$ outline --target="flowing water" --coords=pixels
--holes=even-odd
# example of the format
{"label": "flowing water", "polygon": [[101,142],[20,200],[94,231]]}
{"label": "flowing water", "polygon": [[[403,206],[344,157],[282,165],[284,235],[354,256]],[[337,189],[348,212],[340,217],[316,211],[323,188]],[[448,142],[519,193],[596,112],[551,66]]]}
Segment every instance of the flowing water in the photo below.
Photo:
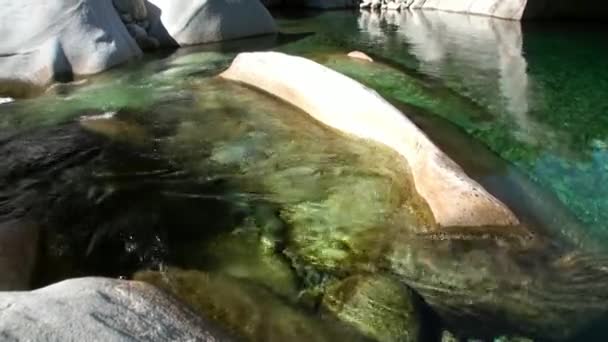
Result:
{"label": "flowing water", "polygon": [[[319,13],[274,13],[283,33],[276,37],[264,37],[152,55],[141,61],[69,84],[56,85],[29,98],[0,104],[0,182],[0,216],[32,221],[42,229],[40,258],[34,280],[37,287],[70,277],[96,275],[142,279],[167,287],[232,331],[259,341],[365,339],[371,336],[390,341],[390,332],[400,332],[410,315],[386,316],[386,312],[409,312],[399,297],[390,296],[388,310],[363,314],[364,323],[346,319],[331,302],[333,291],[341,293],[347,284],[370,284],[382,294],[396,292],[401,280],[422,294],[429,303],[448,301],[447,312],[459,303],[429,290],[448,285],[463,298],[478,298],[477,286],[496,288],[513,302],[526,301],[526,307],[512,309],[531,321],[581,300],[580,306],[593,310],[606,303],[606,277],[593,272],[604,265],[599,256],[608,250],[608,140],[607,112],[608,68],[604,26],[537,25],[435,12],[380,13],[339,11]],[[514,209],[523,221],[552,242],[527,247],[528,242],[504,235],[491,242],[420,240],[433,224],[430,214],[413,190],[407,166],[389,149],[327,129],[298,110],[266,94],[215,77],[239,51],[268,49],[306,56],[367,84],[399,107],[471,175]],[[347,52],[357,49],[378,59],[374,64],[345,58]],[[539,335],[536,326],[515,331],[492,330],[483,336],[527,332]],[[540,296],[522,297],[515,289],[532,282],[529,292],[545,292]],[[431,322],[418,329],[438,330],[434,313],[423,318]],[[581,262],[588,274],[567,266]],[[335,318],[359,328],[358,332]]]}

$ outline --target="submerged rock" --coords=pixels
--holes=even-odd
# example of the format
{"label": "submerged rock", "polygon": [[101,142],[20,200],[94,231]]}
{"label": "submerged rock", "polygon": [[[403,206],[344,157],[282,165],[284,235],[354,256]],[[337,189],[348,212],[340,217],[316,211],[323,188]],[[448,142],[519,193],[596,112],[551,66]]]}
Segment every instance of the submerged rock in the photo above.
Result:
{"label": "submerged rock", "polygon": [[[426,225],[406,203],[416,195],[409,187],[409,169],[400,167],[393,158],[393,168],[402,178],[379,178],[377,183],[371,180],[355,182],[347,187],[334,186],[326,197],[291,203],[282,211],[282,216],[289,225],[285,250],[299,275],[307,285],[320,285],[327,278],[363,273],[387,273],[417,292],[457,335],[492,338],[498,335],[519,335],[543,338],[565,339],[584,329],[605,314],[608,301],[608,262],[602,255],[586,255],[542,229],[520,224],[508,208],[486,192],[479,184],[470,180],[458,166],[439,151],[429,139],[416,127],[410,132],[401,114],[368,89],[332,71],[300,58],[273,53],[241,54],[222,76],[260,88],[294,104],[328,125],[353,134],[381,142],[395,149],[412,166],[416,188],[429,205],[440,227]],[[435,162],[438,170],[452,172],[456,185],[464,181],[463,188],[446,186],[447,191],[422,193],[419,181],[446,181],[438,175],[434,179],[431,172]],[[411,147],[397,138],[407,130],[414,141]],[[382,210],[369,209],[373,205],[388,209],[380,215],[382,219],[373,218]],[[472,189],[480,189],[471,192],[468,197],[455,195]],[[384,108],[392,121],[383,122]],[[314,176],[301,169],[301,178]],[[416,178],[416,163],[430,163],[418,169]],[[430,201],[432,194],[438,202]]]}
{"label": "submerged rock", "polygon": [[273,52],[265,53],[244,53],[239,55],[228,70],[221,74],[223,78],[245,83],[270,93],[302,109],[316,119],[327,125],[349,134],[381,143],[397,151],[409,164],[417,191],[427,202],[438,225],[442,227],[457,226],[513,226],[519,223],[514,214],[504,205],[473,180],[467,177],[463,170],[429,140],[426,135],[401,113],[374,92],[349,78],[306,59]]}
{"label": "submerged rock", "polygon": [[148,282],[169,290],[189,304],[198,312],[212,319],[235,334],[246,338],[250,341],[278,342],[283,341],[325,341],[329,342],[337,340],[360,341],[367,340],[334,322],[329,322],[321,319],[313,314],[300,311],[262,287],[255,286],[233,278],[196,271],[186,271],[175,269],[170,269],[164,272],[140,272],[135,275],[135,279]]}
{"label": "submerged rock", "polygon": [[[10,291],[25,290],[29,289],[32,275],[38,253],[38,243],[39,227],[26,219],[10,219],[2,223],[2,216],[0,213],[0,291]],[[0,196],[0,210],[2,207],[2,199]]]}
{"label": "submerged rock", "polygon": [[134,282],[100,278],[81,278],[64,281],[32,292],[0,292],[0,336],[2,340],[15,341],[194,341],[231,341],[232,339],[213,324],[194,313],[162,291],[142,282]]}
{"label": "submerged rock", "polygon": [[323,307],[337,316],[341,320],[354,326],[360,331],[379,342],[408,341],[420,341],[421,319],[417,300],[411,291],[395,280],[385,276],[377,275],[360,275],[347,278],[332,285],[327,289],[323,298]]}
{"label": "submerged rock", "polygon": [[366,54],[360,51],[353,51],[349,53],[348,52],[348,57],[349,57],[362,60],[369,62],[373,62],[374,60]]}
{"label": "submerged rock", "polygon": [[19,81],[35,85],[43,85],[57,79],[68,79],[75,75],[80,75],[96,73],[141,55],[142,51],[128,33],[111,1],[83,0],[59,0],[50,2],[43,0],[26,0],[18,2],[2,1],[0,5],[3,9],[0,15],[0,36],[4,37],[0,43],[0,81]]}
{"label": "submerged rock", "polygon": [[242,0],[198,0],[194,1],[188,0],[148,0],[148,7],[150,26],[148,33],[159,41],[161,46],[182,46],[221,41],[258,35],[276,33],[277,29],[275,22],[270,14],[260,1]]}
{"label": "submerged rock", "polygon": [[183,264],[213,271],[217,273],[248,281],[265,287],[280,295],[287,297],[296,297],[298,292],[297,284],[294,272],[284,256],[280,254],[279,248],[275,245],[279,242],[274,240],[274,232],[269,233],[257,228],[247,218],[246,225],[231,232],[222,234],[209,240],[187,243],[176,248],[180,250],[176,252]]}

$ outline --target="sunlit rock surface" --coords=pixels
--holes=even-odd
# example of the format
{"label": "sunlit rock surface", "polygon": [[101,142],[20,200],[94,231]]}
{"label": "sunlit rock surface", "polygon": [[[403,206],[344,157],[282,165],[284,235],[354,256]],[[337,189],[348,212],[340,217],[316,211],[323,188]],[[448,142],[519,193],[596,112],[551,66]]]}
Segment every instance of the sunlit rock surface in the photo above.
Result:
{"label": "sunlit rock surface", "polygon": [[141,55],[141,50],[130,36],[110,1],[70,0],[53,1],[35,0],[17,2],[7,1],[0,3],[3,9],[0,15],[0,36],[4,37],[0,45],[0,89],[2,82],[14,81],[37,85],[46,84],[57,78],[70,78],[74,75],[79,75],[96,73]]}
{"label": "sunlit rock surface", "polygon": [[[281,98],[299,107],[321,122],[344,132],[385,144],[400,153],[409,163],[417,190],[428,203],[439,226],[505,226],[518,224],[518,220],[509,209],[484,190],[480,185],[467,177],[461,169],[435,146],[426,136],[401,113],[375,93],[355,81],[311,61],[278,53],[252,53],[239,55],[232,64],[231,68],[222,74],[224,78],[252,85]],[[319,85],[319,80],[325,81]]]}
{"label": "sunlit rock surface", "polygon": [[148,9],[151,27],[149,31],[150,35],[158,39],[163,46],[182,46],[221,41],[258,35],[276,33],[277,28],[271,15],[260,1],[240,0],[198,0],[194,1],[186,0],[148,0]]}
{"label": "sunlit rock surface", "polygon": [[198,316],[162,291],[142,282],[133,282],[99,278],[81,278],[61,282],[32,292],[0,292],[0,337],[7,341],[91,341],[95,340],[114,341],[136,340],[141,341],[201,341],[212,342],[233,340],[214,325]]}

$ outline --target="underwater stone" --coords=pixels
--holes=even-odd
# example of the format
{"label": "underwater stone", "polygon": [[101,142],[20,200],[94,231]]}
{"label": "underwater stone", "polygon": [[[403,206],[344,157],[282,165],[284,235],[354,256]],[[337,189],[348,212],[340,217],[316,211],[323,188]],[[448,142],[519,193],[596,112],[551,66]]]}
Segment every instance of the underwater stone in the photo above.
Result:
{"label": "underwater stone", "polygon": [[370,62],[374,62],[374,60],[366,54],[360,51],[353,51],[349,53],[348,52],[348,57],[349,57],[366,61]]}
{"label": "underwater stone", "polygon": [[446,155],[418,128],[403,114],[372,90],[345,76],[307,59],[274,52],[240,53],[229,69],[221,74],[223,78],[251,85],[276,96],[300,108],[319,121],[343,132],[384,144],[398,152],[410,164],[417,192],[426,200],[438,225],[442,227],[461,226],[467,227],[484,226],[513,226],[519,223],[517,217],[502,203],[486,191],[481,185],[469,178],[459,166]]}
{"label": "underwater stone", "polygon": [[181,270],[173,268],[162,272],[145,271],[135,274],[134,279],[145,281],[170,291],[187,303],[202,315],[210,318],[234,334],[245,338],[250,341],[278,342],[289,341],[313,341],[330,342],[338,340],[355,341],[362,341],[366,339],[336,322],[329,322],[295,308],[264,288],[230,277],[193,270]]}
{"label": "underwater stone", "polygon": [[420,340],[421,320],[416,301],[411,290],[391,278],[380,275],[360,275],[350,277],[336,283],[328,288],[323,299],[323,307],[337,316],[341,320],[350,324],[366,335],[379,342],[389,342],[400,341],[407,342]]}

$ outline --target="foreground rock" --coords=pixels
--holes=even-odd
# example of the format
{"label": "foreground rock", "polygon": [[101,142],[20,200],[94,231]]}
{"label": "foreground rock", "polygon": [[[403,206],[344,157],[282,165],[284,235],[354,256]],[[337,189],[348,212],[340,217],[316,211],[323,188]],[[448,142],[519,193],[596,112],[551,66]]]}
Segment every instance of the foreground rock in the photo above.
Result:
{"label": "foreground rock", "polygon": [[417,191],[428,204],[438,225],[442,227],[459,226],[510,226],[518,224],[518,220],[511,211],[474,181],[466,176],[460,167],[441,151],[411,122],[400,112],[371,90],[349,78],[306,59],[273,52],[266,53],[246,53],[238,55],[231,67],[220,76],[224,78],[248,84],[261,89],[297,106],[324,124],[350,134],[381,143],[397,151],[409,164]]}
{"label": "foreground rock", "polygon": [[8,1],[0,1],[0,6],[4,9],[0,13],[0,36],[4,38],[0,42],[0,81],[17,81],[37,85],[43,85],[57,79],[70,78],[74,75],[80,75],[96,73],[141,55],[141,51],[122,23],[111,1],[83,0],[64,0],[51,2],[43,0],[26,0],[18,2]]}
{"label": "foreground rock", "polygon": [[32,292],[0,292],[0,334],[2,340],[17,341],[210,341],[227,341],[232,340],[211,324],[194,314],[164,292],[144,283],[98,278],[81,278],[61,282]]}
{"label": "foreground rock", "polygon": [[159,40],[161,46],[178,46],[190,45],[234,39],[277,32],[277,28],[271,15],[260,1],[242,0],[198,0],[194,1],[186,0],[150,0],[148,9],[150,24],[149,34]]}

